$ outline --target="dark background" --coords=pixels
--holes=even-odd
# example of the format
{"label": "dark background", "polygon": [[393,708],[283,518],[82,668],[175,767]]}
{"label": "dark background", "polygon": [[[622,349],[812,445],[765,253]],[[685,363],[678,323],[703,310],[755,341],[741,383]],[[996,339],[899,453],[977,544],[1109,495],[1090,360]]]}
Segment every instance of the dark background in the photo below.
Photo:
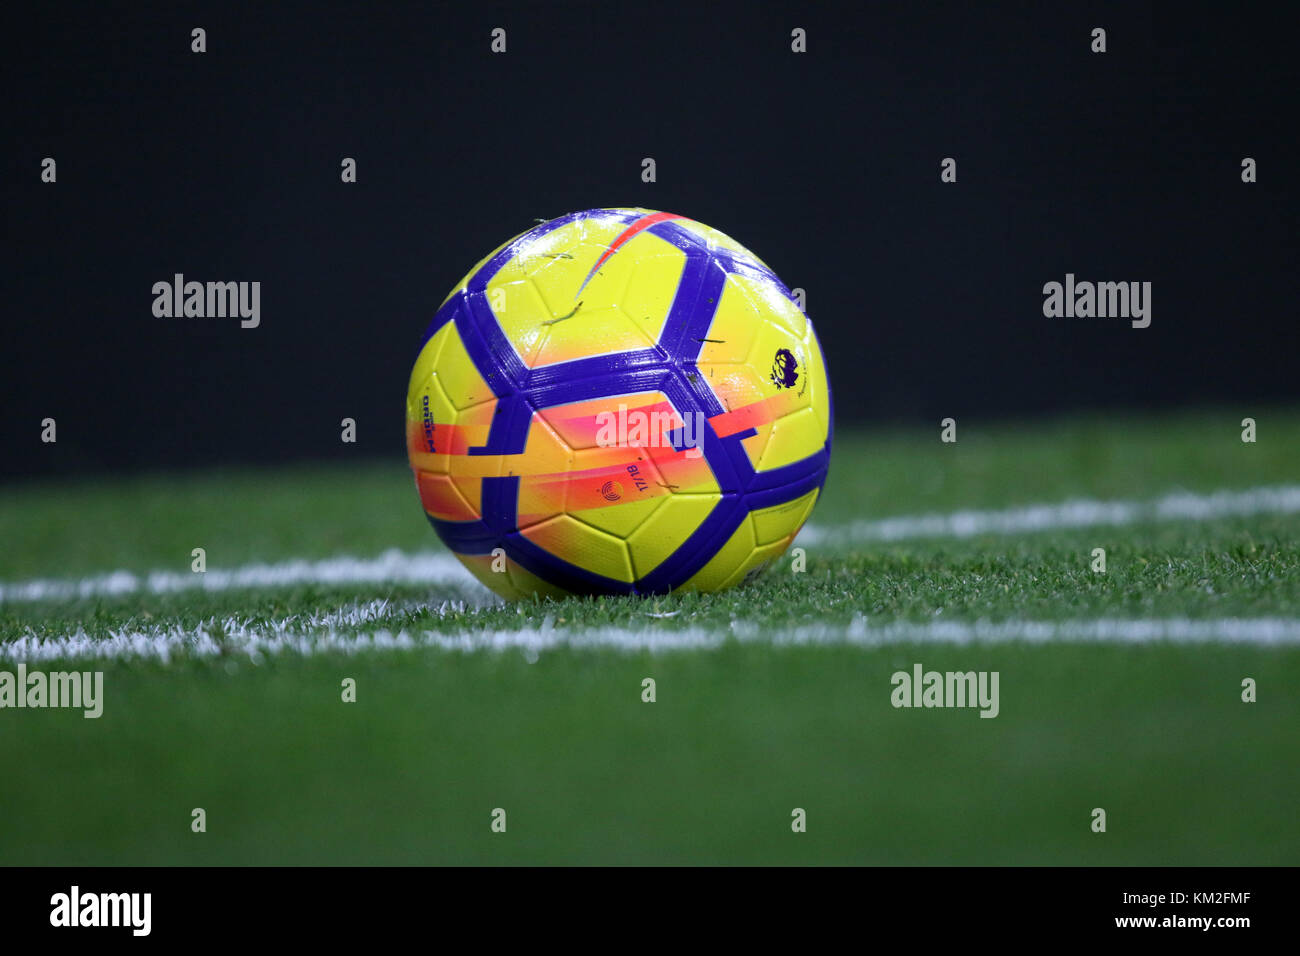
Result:
{"label": "dark background", "polygon": [[[405,384],[425,326],[447,291],[484,254],[537,219],[595,206],[636,205],[679,212],[722,229],[763,257],[790,286],[802,287],[829,361],[839,426],[1047,416],[1080,409],[1157,409],[1212,404],[1255,415],[1262,404],[1300,399],[1297,351],[1297,74],[1293,23],[1267,6],[984,5],[552,4],[52,5],[5,15],[3,188],[6,230],[0,476],[32,476],[402,454]],[[1069,272],[1081,279],[1152,281],[1153,323],[1143,331],[1120,319],[1045,319],[1041,286]],[[195,280],[262,282],[262,327],[243,331],[237,319],[154,318],[152,284],[179,271]],[[343,416],[358,420],[358,445],[338,441]],[[1107,28],[1109,53],[1089,52],[1092,27]],[[342,157],[357,158],[359,183],[340,183]],[[58,160],[58,184],[39,182],[42,157]],[[40,420],[58,419],[58,444],[40,443]],[[939,161],[957,158],[958,183],[940,183]],[[807,29],[809,53],[790,53],[790,30]],[[208,53],[190,53],[192,27],[208,30]],[[1242,157],[1257,159],[1259,183],[1240,182]],[[508,30],[508,53],[489,52],[494,26]],[[640,182],[644,156],[657,160],[658,182]]]}

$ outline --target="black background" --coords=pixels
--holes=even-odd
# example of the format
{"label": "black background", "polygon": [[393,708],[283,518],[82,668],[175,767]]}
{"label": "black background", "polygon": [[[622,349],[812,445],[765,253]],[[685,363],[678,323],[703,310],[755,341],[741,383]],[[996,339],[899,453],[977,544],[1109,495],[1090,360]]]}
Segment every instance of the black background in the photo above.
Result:
{"label": "black background", "polygon": [[[537,219],[595,206],[635,205],[678,212],[720,228],[759,254],[791,287],[802,287],[829,361],[839,426],[891,423],[937,427],[939,418],[1028,418],[1081,409],[1223,406],[1242,415],[1297,397],[1297,73],[1293,24],[1270,7],[1116,4],[986,6],[975,4],[574,4],[552,4],[48,5],[5,14],[4,309],[0,475],[15,477],[402,454],[405,383],[425,326],[444,295],[481,256]],[[1152,327],[1138,331],[1121,319],[1045,319],[1041,286],[1069,272],[1081,279],[1153,282]],[[179,272],[197,280],[262,282],[262,327],[243,331],[237,319],[154,318],[152,285]],[[358,420],[358,445],[338,441],[342,417]],[[58,445],[40,443],[40,420],[58,419]],[[958,183],[940,183],[940,159],[957,158]],[[357,158],[359,183],[340,182],[342,157]],[[1089,52],[1093,26],[1107,28],[1108,53]],[[58,160],[58,184],[39,181],[44,156]],[[194,26],[207,29],[208,53],[189,52]],[[1259,183],[1242,184],[1240,161],[1258,160]],[[790,52],[792,28],[807,29],[808,53]],[[490,31],[507,29],[508,53],[490,52]],[[641,182],[641,159],[656,159],[658,182]]]}
{"label": "black background", "polygon": [[[51,898],[77,884],[81,893],[151,892],[152,939],[163,945],[192,941],[197,933],[209,944],[245,945],[254,940],[317,944],[330,949],[356,942],[370,948],[387,943],[395,927],[431,940],[468,937],[497,942],[517,933],[526,945],[548,939],[603,943],[622,933],[691,940],[720,948],[788,938],[790,950],[833,934],[878,938],[884,933],[923,945],[953,940],[961,950],[976,940],[994,943],[1094,939],[1145,944],[1164,939],[1178,953],[1211,941],[1222,951],[1244,942],[1252,946],[1283,941],[1291,929],[1293,869],[1255,867],[893,868],[887,877],[865,869],[674,868],[674,902],[643,903],[663,893],[664,871],[650,868],[547,870],[547,892],[538,892],[538,873],[528,868],[460,868],[437,882],[406,868],[210,868],[49,868],[0,870],[0,912],[7,939],[38,945],[140,945],[127,928],[51,928]],[[1248,917],[1249,927],[1199,929],[1116,927],[1116,917],[1194,917]],[[1123,903],[1124,895],[1173,893],[1249,893],[1247,901],[1214,905]],[[740,906],[719,916],[720,903],[749,899],[760,906]],[[780,889],[774,890],[773,875],[787,874]],[[793,905],[788,887],[797,880],[798,891]]]}

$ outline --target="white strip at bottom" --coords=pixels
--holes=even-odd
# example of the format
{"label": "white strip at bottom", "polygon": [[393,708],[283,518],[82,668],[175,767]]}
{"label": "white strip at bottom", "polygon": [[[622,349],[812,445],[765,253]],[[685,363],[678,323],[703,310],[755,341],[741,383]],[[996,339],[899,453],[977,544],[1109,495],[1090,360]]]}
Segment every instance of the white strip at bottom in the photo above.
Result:
{"label": "white strip at bottom", "polygon": [[[1154,643],[1300,646],[1300,618],[1147,619],[1108,618],[1058,621],[955,621],[871,623],[861,615],[843,626],[819,624],[789,629],[768,629],[753,621],[733,621],[730,628],[555,628],[549,614],[540,626],[506,630],[479,630],[444,633],[400,628],[363,629],[399,614],[410,614],[411,607],[390,610],[384,601],[319,615],[288,619],[257,627],[234,619],[211,621],[196,628],[161,627],[91,636],[82,631],[54,638],[23,637],[0,646],[0,660],[23,661],[150,659],[166,662],[178,657],[236,656],[256,662],[266,656],[364,653],[371,651],[435,648],[465,651],[521,650],[530,657],[552,648],[604,648],[625,651],[709,650],[732,640],[790,645],[844,645],[871,647],[914,643],[968,645],[1020,642],[1039,645],[1057,643],[1146,644]],[[445,604],[432,611],[440,616],[452,605]]]}

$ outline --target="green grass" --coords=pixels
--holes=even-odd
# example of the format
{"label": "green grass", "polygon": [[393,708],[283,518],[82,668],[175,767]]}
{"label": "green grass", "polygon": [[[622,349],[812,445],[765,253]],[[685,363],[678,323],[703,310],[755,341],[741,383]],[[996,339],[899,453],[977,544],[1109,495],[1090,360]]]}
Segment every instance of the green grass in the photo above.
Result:
{"label": "green grass", "polygon": [[[1293,741],[1300,722],[1300,648],[1213,644],[784,646],[758,639],[707,650],[659,652],[577,649],[461,653],[436,649],[250,658],[235,646],[219,658],[104,662],[105,716],[95,721],[70,711],[0,710],[0,863],[628,863],[1293,864],[1300,860],[1300,761]],[[769,634],[816,622],[1129,618],[1300,617],[1300,515],[1255,516],[810,549],[806,574],[781,565],[750,588],[719,594],[502,605],[478,602],[472,589],[358,584],[0,604],[0,640],[239,620],[257,625],[383,598],[392,602],[381,627],[413,633],[588,627],[730,630],[734,620]],[[205,547],[210,569],[261,561],[438,549],[399,462],[10,487],[0,491],[0,581],[74,577],[117,569],[188,571],[192,547]],[[828,528],[855,519],[1066,500],[1072,497],[1146,499],[1180,488],[1201,492],[1295,483],[1300,473],[1300,411],[1233,410],[1173,418],[1068,421],[1017,427],[960,425],[957,445],[941,445],[933,432],[838,435],[830,482],[812,521]],[[893,709],[889,676],[920,661],[928,669],[1000,672],[1001,715],[988,721],[972,710]],[[1248,413],[1259,420],[1260,442],[1241,444],[1239,420]],[[1259,702],[1240,702],[1242,678],[1258,680]],[[207,810],[208,833],[190,832],[191,808]],[[1107,549],[1107,574],[1088,569],[1092,548]],[[808,833],[790,832],[792,808],[807,810]],[[1093,807],[1107,809],[1108,832],[1090,832]],[[494,807],[508,811],[507,833],[489,831]],[[357,680],[358,702],[340,701],[340,681]],[[657,702],[641,702],[643,678],[656,679]]]}

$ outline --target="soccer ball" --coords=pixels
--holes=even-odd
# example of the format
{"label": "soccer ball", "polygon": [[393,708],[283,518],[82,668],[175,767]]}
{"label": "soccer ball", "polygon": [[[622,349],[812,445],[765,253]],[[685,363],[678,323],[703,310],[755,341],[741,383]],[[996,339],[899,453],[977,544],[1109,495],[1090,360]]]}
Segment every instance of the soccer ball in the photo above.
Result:
{"label": "soccer ball", "polygon": [[427,331],[410,379],[407,402],[407,450],[424,512],[442,540],[480,581],[503,597],[664,593],[676,589],[712,591],[749,581],[784,552],[812,510],[828,472],[832,423],[831,398],[822,354],[812,327],[785,285],[761,260],[721,232],[676,214],[610,207],[573,213],[536,226],[505,243],[475,266],[441,304]]}

